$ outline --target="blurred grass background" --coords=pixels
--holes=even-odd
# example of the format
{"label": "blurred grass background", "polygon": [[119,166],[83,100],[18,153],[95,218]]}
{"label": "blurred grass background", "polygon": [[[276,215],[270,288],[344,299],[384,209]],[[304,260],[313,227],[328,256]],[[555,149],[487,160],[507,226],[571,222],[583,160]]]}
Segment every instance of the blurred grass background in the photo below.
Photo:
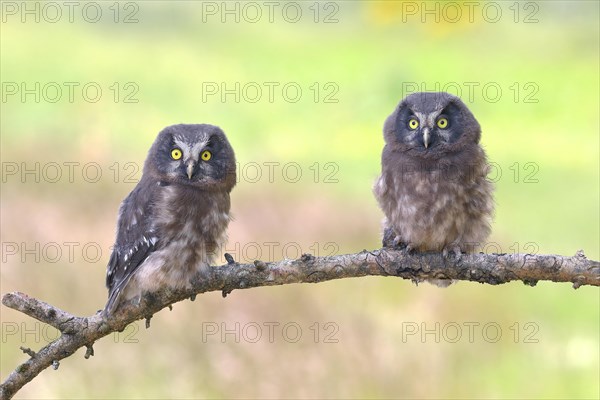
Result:
{"label": "blurred grass background", "polygon": [[[235,219],[230,226],[228,250],[239,260],[294,258],[299,250],[319,254],[354,252],[378,247],[381,215],[370,189],[379,171],[383,121],[409,88],[446,89],[463,97],[483,127],[482,143],[497,168],[496,214],[491,241],[504,252],[537,252],[570,255],[583,248],[590,259],[599,259],[599,7],[596,1],[484,2],[460,3],[462,18],[445,2],[276,2],[270,23],[269,8],[259,1],[260,20],[246,2],[155,2],[127,3],[98,2],[103,16],[94,24],[81,16],[85,3],[78,3],[70,23],[67,8],[61,5],[62,16],[56,23],[53,9],[39,2],[40,21],[20,14],[23,3],[3,2],[0,37],[2,96],[0,121],[2,166],[1,217],[2,252],[1,293],[19,290],[79,315],[91,315],[105,303],[104,277],[119,203],[134,186],[147,151],[159,129],[174,123],[212,123],[223,127],[237,153],[240,180],[231,197]],[[362,278],[324,283],[235,291],[224,300],[219,293],[209,293],[156,315],[148,331],[139,323],[94,345],[96,356],[84,361],[82,351],[62,362],[58,371],[46,370],[17,395],[22,398],[599,398],[599,289],[586,287],[575,291],[567,284],[539,283],[534,289],[515,283],[494,287],[462,282],[444,290],[394,279]],[[19,313],[0,306],[2,328],[0,375],[2,381],[26,357],[17,347],[39,348],[56,334]],[[233,88],[256,82],[263,93],[257,102],[251,84],[239,97],[206,93],[207,84]],[[97,102],[85,101],[80,88],[91,82],[103,89]],[[289,82],[303,90],[298,102],[287,101],[281,89]],[[32,93],[21,99],[20,84],[33,89],[40,82],[40,102]],[[288,22],[297,6],[303,11],[298,23]],[[78,82],[71,102],[65,82]],[[264,82],[276,82],[272,103]],[[24,168],[34,168],[40,162],[39,173],[20,175]],[[49,163],[58,163],[61,176],[56,180]],[[62,88],[62,97],[51,103],[56,96],[52,81]],[[75,163],[72,182],[68,180],[69,162]],[[298,326],[302,331],[297,343],[292,340]],[[274,337],[269,341],[269,324],[274,322]],[[426,10],[438,10],[439,23]],[[76,243],[71,258],[67,243]],[[92,183],[98,165],[102,175]],[[263,335],[254,341],[257,325]],[[225,6],[238,12],[224,15]],[[124,102],[129,93],[137,103]]]}

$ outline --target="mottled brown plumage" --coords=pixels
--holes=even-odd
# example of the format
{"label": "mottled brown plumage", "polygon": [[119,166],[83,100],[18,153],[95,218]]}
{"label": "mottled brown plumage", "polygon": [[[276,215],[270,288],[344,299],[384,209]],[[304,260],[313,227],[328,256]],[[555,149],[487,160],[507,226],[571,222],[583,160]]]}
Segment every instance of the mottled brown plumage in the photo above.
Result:
{"label": "mottled brown plumage", "polygon": [[161,131],[149,151],[141,180],[120,206],[116,240],[107,269],[106,283],[109,290],[109,298],[104,311],[110,315],[122,302],[165,287],[176,289],[186,287],[197,273],[206,273],[226,238],[226,229],[229,222],[230,199],[229,194],[236,182],[234,153],[223,131],[217,127],[207,124],[189,125],[181,124],[168,127]]}
{"label": "mottled brown plumage", "polygon": [[403,99],[385,122],[384,129],[385,145],[382,154],[382,172],[374,186],[374,193],[386,217],[384,224],[384,246],[405,246],[410,250],[443,252],[446,256],[450,250],[460,256],[460,252],[472,252],[486,240],[490,232],[490,223],[493,212],[492,183],[486,178],[488,167],[484,151],[479,144],[481,129],[473,115],[460,99],[447,93],[415,93]]}

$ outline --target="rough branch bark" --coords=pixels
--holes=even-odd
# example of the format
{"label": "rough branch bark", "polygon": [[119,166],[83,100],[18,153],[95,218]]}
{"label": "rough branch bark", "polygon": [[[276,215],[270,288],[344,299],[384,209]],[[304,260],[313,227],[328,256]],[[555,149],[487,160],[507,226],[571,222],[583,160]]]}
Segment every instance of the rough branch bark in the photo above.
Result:
{"label": "rough branch bark", "polygon": [[252,264],[237,264],[228,256],[228,264],[212,268],[210,277],[198,278],[189,290],[171,291],[167,290],[146,295],[139,304],[128,303],[119,308],[115,314],[107,319],[100,313],[87,317],[77,317],[48,304],[19,292],[8,293],[1,298],[4,305],[24,313],[57,329],[62,333],[59,337],[36,353],[30,349],[21,348],[30,358],[14,370],[0,387],[0,398],[9,399],[21,388],[49,366],[58,367],[60,360],[71,355],[80,348],[86,347],[85,359],[93,354],[93,345],[95,341],[113,332],[122,330],[129,324],[140,319],[146,319],[148,325],[153,314],[172,304],[188,298],[194,298],[196,294],[221,290],[224,296],[236,289],[299,283],[316,283],[329,280],[370,275],[381,276],[392,276],[419,281],[426,279],[450,279],[471,281],[496,285],[518,280],[532,286],[541,280],[557,282],[572,282],[574,289],[583,285],[600,286],[600,263],[586,258],[581,250],[573,257],[555,255],[507,254],[482,254],[464,255],[458,259],[453,256],[446,258],[436,253],[410,254],[398,249],[383,248],[375,251],[364,251],[354,254],[320,257],[304,255],[299,259],[266,263],[257,260]]}

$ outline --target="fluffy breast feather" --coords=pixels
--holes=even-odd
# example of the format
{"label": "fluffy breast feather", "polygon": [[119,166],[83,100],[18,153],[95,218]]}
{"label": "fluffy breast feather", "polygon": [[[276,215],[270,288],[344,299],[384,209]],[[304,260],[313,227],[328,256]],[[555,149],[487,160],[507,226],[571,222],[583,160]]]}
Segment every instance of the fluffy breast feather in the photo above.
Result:
{"label": "fluffy breast feather", "polygon": [[153,291],[163,287],[169,287],[175,289],[189,287],[190,281],[197,273],[206,274],[226,240],[226,230],[230,220],[229,211],[229,193],[200,191],[194,188],[173,185],[165,187],[155,206],[156,230],[161,245],[140,267],[128,287],[127,298],[138,296],[145,291]]}
{"label": "fluffy breast feather", "polygon": [[450,167],[443,163],[432,164],[400,163],[388,164],[384,168],[374,187],[374,193],[386,217],[386,226],[393,228],[400,241],[406,244],[410,244],[419,251],[440,251],[446,248],[457,246],[463,251],[471,252],[488,237],[490,230],[490,221],[493,210],[492,185],[486,178],[487,166],[482,149],[479,157],[475,157],[472,164],[454,164]]}

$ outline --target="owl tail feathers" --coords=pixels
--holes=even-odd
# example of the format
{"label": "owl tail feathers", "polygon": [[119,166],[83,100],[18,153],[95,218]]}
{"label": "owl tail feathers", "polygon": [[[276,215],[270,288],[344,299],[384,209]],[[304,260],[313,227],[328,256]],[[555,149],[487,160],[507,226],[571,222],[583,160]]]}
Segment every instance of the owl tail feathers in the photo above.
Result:
{"label": "owl tail feathers", "polygon": [[132,298],[132,294],[131,290],[127,289],[127,285],[131,277],[129,276],[114,287],[110,288],[108,300],[102,313],[107,316],[113,314],[118,307],[124,300],[128,300]]}
{"label": "owl tail feathers", "polygon": [[104,308],[103,313],[106,316],[113,314],[120,302],[121,294],[121,289],[119,286],[110,292],[109,297],[107,303]]}

